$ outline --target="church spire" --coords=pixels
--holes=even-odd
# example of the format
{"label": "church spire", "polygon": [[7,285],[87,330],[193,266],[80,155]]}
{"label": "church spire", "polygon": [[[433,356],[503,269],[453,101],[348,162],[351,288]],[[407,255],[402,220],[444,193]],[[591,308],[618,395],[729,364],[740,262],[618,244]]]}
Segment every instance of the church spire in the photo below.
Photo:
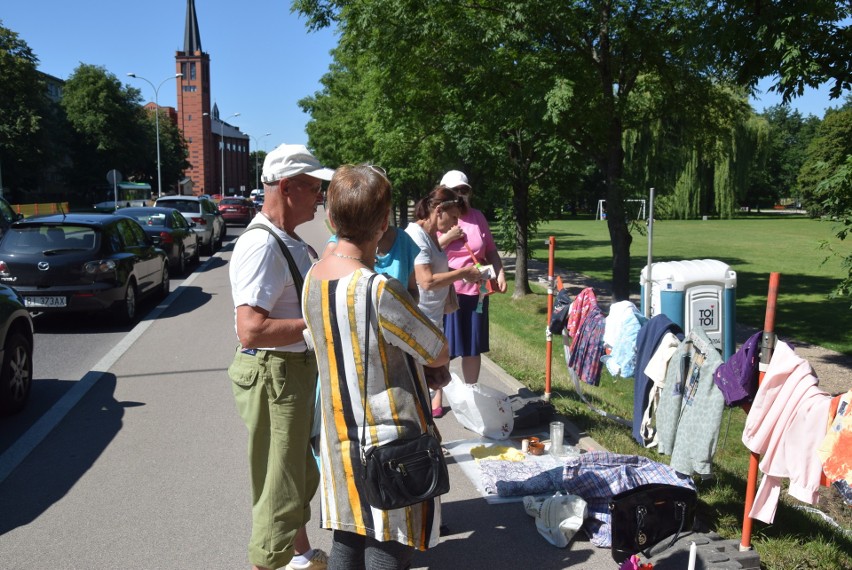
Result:
{"label": "church spire", "polygon": [[194,0],[187,0],[187,5],[185,29],[184,48],[184,53],[188,55],[193,53],[202,51],[200,33],[195,10]]}

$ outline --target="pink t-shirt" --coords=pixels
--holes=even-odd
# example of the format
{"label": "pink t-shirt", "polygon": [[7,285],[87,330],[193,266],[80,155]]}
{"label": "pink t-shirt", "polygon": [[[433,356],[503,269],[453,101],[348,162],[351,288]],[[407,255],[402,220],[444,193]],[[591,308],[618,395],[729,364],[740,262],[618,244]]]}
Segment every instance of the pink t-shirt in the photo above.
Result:
{"label": "pink t-shirt", "polygon": [[[484,215],[478,210],[470,208],[466,214],[458,219],[458,224],[465,235],[468,246],[472,249],[479,263],[488,264],[487,253],[498,250],[496,246]],[[446,246],[445,251],[447,255],[450,269],[457,269],[474,264],[468,250],[465,246],[465,239],[458,239]],[[475,283],[466,283],[462,280],[457,280],[454,285],[457,293],[467,295],[479,295],[479,286]]]}

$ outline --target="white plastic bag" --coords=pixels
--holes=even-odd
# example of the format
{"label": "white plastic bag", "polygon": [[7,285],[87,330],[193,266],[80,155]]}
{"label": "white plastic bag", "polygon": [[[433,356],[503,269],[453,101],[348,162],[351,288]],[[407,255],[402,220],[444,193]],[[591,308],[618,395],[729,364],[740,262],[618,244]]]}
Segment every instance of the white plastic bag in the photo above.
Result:
{"label": "white plastic bag", "polygon": [[494,389],[478,384],[468,385],[456,375],[452,373],[452,380],[443,390],[446,397],[458,421],[466,428],[480,435],[494,439],[502,440],[508,438],[514,427],[514,417],[511,404],[508,395]]}
{"label": "white plastic bag", "polygon": [[587,515],[587,502],[579,496],[557,493],[553,497],[542,499],[531,496],[524,496],[523,501],[525,511],[535,518],[536,527],[539,533],[551,544],[560,548],[566,548],[581,527]]}

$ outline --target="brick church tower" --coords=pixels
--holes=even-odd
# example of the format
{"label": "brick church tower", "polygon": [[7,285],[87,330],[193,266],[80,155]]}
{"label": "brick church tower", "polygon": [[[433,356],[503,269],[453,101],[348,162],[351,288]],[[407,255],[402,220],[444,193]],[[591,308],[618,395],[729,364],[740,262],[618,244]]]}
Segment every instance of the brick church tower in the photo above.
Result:
{"label": "brick church tower", "polygon": [[[237,128],[221,121],[216,105],[211,106],[210,67],[210,56],[202,50],[201,41],[194,0],[187,0],[185,31],[183,51],[176,52],[176,72],[182,74],[177,83],[178,124],[187,142],[190,166],[185,175],[192,180],[191,193],[196,195],[221,193],[223,188],[227,194],[239,193],[248,183],[248,137]],[[181,193],[190,193],[186,187],[182,187]]]}

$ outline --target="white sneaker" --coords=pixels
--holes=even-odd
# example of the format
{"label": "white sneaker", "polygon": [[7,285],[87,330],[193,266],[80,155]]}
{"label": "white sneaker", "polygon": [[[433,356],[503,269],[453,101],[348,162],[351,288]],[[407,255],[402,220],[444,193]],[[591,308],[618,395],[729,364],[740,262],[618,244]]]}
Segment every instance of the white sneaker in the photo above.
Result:
{"label": "white sneaker", "polygon": [[328,561],[328,556],[322,549],[314,548],[311,558],[304,564],[297,563],[293,560],[285,566],[285,570],[326,570]]}

